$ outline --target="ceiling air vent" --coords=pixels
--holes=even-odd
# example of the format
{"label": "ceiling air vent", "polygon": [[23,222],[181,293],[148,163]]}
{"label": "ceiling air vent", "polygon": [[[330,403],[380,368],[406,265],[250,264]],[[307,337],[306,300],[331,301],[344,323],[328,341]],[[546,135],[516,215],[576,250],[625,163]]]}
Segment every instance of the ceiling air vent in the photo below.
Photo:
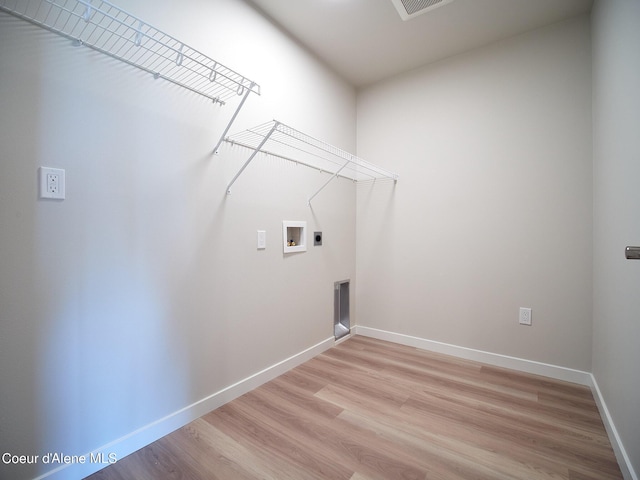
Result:
{"label": "ceiling air vent", "polygon": [[444,5],[446,5],[454,0],[391,0],[401,17],[405,21]]}

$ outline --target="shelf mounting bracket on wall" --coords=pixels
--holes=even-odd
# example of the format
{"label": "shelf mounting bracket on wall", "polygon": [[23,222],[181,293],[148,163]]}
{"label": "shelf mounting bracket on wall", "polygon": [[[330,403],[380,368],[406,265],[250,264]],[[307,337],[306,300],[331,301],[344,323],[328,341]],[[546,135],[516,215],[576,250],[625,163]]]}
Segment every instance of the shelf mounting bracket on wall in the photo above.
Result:
{"label": "shelf mounting bracket on wall", "polygon": [[324,183],[308,200],[308,205],[330,182],[339,177],[346,178],[356,182],[386,179],[397,183],[398,175],[387,170],[383,169],[334,146],[301,132],[278,121],[275,120],[227,137],[223,140],[233,145],[237,145],[252,150],[250,156],[229,184],[227,194],[240,175],[259,152],[313,168],[331,175]]}
{"label": "shelf mounting bracket on wall", "polygon": [[258,84],[179,40],[167,34],[105,0],[0,0],[0,10],[71,40],[75,45],[88,47],[96,51],[153,75],[155,79],[163,79],[196,94],[203,96],[216,104],[223,105],[232,98],[242,97],[237,108],[215,147],[216,152],[250,93],[260,94],[260,88]]}
{"label": "shelf mounting bracket on wall", "polygon": [[269,139],[280,123],[274,122],[272,127],[257,146],[243,165],[230,182],[227,187],[227,195],[231,195],[231,188],[235,182],[245,169],[251,162],[264,145]]}
{"label": "shelf mounting bracket on wall", "polygon": [[253,91],[250,89],[245,89],[243,96],[236,109],[230,120],[221,135],[213,150],[214,154],[219,154],[219,148],[236,118],[243,106],[245,102],[249,95]]}

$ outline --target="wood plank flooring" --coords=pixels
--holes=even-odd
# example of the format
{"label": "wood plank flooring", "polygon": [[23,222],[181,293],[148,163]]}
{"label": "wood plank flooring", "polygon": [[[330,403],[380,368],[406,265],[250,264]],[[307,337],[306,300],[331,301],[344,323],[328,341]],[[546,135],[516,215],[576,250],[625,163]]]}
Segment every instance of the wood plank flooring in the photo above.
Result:
{"label": "wood plank flooring", "polygon": [[621,479],[621,474],[591,392],[587,387],[494,367],[356,335],[311,360],[87,478],[93,480],[224,479],[342,479],[347,480],[388,479],[569,479]]}

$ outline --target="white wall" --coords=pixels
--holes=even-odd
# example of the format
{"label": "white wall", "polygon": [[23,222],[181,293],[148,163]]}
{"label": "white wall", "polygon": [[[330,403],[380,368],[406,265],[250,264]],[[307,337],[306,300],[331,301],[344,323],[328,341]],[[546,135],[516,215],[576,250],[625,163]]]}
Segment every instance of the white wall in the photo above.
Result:
{"label": "white wall", "polygon": [[[5,14],[0,14],[0,351],[0,452],[31,455],[55,452],[80,456],[117,440],[333,336],[333,281],[355,277],[355,188],[350,181],[335,180],[308,209],[306,201],[327,175],[280,160],[257,159],[238,180],[230,197],[225,195],[226,186],[249,153],[224,145],[218,157],[209,154],[236,104],[221,107],[152,77]],[[349,151],[355,148],[355,91],[243,2],[235,0],[190,0],[186,2],[123,0],[118,5],[262,84],[263,96],[249,98],[234,131],[276,118]],[[307,220],[309,230],[324,230],[324,246],[283,258],[281,220]],[[37,168],[42,165],[66,169],[67,197],[63,202],[37,200]],[[12,467],[0,463],[0,478],[31,478],[52,468],[52,464]],[[256,251],[257,229],[267,230],[267,250]],[[75,477],[78,471],[68,471],[63,478]]]}
{"label": "white wall", "polygon": [[[397,185],[358,186],[357,269],[358,325],[590,372],[591,345],[592,241],[591,73],[589,19],[579,17],[457,56],[369,87],[358,93],[357,144],[359,156],[401,174]],[[518,308],[532,307],[533,326],[518,326]]]}
{"label": "white wall", "polygon": [[640,376],[637,369],[640,364],[640,350],[637,343],[640,338],[640,262],[625,259],[624,250],[626,245],[640,245],[640,218],[637,211],[640,201],[640,147],[638,143],[638,126],[640,122],[640,57],[637,52],[640,41],[640,2],[633,0],[596,1],[592,13],[593,47],[593,135],[594,161],[594,272],[593,373],[605,399],[612,418],[635,471],[640,472]]}

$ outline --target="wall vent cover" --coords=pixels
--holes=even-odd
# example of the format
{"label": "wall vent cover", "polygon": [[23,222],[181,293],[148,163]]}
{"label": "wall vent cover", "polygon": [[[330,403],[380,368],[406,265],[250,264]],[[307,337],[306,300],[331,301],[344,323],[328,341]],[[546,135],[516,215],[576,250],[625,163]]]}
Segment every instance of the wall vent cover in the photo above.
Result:
{"label": "wall vent cover", "polygon": [[391,0],[401,17],[405,21],[452,2],[454,0]]}

